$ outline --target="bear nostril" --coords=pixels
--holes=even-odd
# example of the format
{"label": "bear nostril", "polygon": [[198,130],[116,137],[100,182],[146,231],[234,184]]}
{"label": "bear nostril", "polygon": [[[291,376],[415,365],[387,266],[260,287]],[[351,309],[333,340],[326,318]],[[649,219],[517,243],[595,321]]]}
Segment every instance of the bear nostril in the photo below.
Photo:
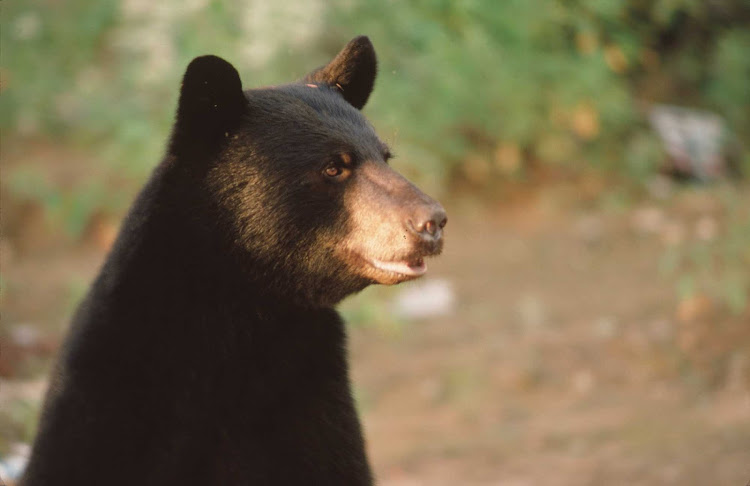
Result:
{"label": "bear nostril", "polygon": [[422,214],[418,214],[416,219],[407,219],[407,227],[415,234],[423,238],[436,239],[440,239],[441,230],[446,224],[447,220],[445,212],[441,207],[428,206],[421,208]]}

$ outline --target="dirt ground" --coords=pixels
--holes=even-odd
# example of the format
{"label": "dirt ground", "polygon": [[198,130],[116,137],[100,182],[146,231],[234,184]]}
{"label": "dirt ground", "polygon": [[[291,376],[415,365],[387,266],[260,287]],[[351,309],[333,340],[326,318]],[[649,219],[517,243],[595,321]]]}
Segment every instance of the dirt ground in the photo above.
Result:
{"label": "dirt ground", "polygon": [[[454,283],[458,302],[454,314],[408,325],[397,339],[384,338],[371,330],[355,329],[352,348],[355,382],[370,394],[363,413],[373,461],[383,485],[484,485],[745,484],[750,478],[750,399],[746,376],[721,380],[715,387],[691,382],[702,370],[685,368],[678,344],[689,324],[675,317],[676,300],[673,286],[658,270],[663,247],[658,237],[647,237],[632,229],[632,212],[615,214],[594,210],[575,214],[555,208],[554,201],[538,200],[522,207],[485,209],[464,220],[452,218],[445,255],[432,264],[431,278],[444,278]],[[747,318],[737,318],[734,325],[748,326]],[[714,325],[717,314],[703,316]]]}
{"label": "dirt ground", "polygon": [[[451,288],[456,302],[445,314],[425,319],[399,319],[399,326],[351,325],[350,348],[354,384],[364,423],[371,460],[380,485],[389,486],[446,485],[745,485],[750,479],[750,349],[746,331],[750,326],[750,314],[732,314],[709,298],[677,299],[675,279],[661,269],[666,247],[679,235],[692,234],[697,221],[716,216],[721,238],[721,215],[711,214],[711,204],[695,204],[715,197],[697,190],[659,203],[646,199],[625,208],[598,204],[568,204],[576,187],[537,191],[522,200],[473,203],[459,197],[446,204],[450,218],[444,255],[432,261],[426,282],[443,282]],[[27,254],[11,249],[2,263],[4,352],[1,358],[0,423],[7,444],[24,438],[34,414],[15,412],[18,402],[36,404],[44,389],[44,375],[66,323],[62,316],[70,312],[104,255],[97,245]],[[382,293],[367,291],[347,304],[351,309],[373,300],[386,311],[403,287]]]}

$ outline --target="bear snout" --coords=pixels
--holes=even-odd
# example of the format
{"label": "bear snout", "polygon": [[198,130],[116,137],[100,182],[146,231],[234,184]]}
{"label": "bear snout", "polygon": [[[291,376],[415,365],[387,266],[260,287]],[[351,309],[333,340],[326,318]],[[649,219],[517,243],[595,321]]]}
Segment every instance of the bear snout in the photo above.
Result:
{"label": "bear snout", "polygon": [[442,238],[443,229],[447,222],[447,216],[443,207],[438,203],[433,201],[432,203],[421,205],[413,211],[413,214],[409,216],[406,222],[407,229],[414,235],[428,242],[439,242]]}

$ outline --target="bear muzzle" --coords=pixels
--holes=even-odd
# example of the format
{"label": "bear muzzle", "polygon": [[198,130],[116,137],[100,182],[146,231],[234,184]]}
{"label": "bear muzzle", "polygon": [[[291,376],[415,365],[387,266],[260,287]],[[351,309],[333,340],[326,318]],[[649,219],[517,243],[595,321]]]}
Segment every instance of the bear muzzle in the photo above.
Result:
{"label": "bear muzzle", "polygon": [[357,257],[359,271],[373,281],[383,284],[394,284],[420,277],[427,272],[425,258],[437,255],[442,251],[444,230],[447,220],[446,212],[438,202],[428,196],[385,163],[370,162],[362,165],[356,173],[347,202],[351,217],[352,229],[349,248]]}

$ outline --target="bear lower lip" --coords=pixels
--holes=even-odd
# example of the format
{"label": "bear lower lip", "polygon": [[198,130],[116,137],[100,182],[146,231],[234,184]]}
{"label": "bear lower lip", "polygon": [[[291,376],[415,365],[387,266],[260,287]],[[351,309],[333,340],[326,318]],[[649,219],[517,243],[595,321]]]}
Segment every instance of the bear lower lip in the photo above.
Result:
{"label": "bear lower lip", "polygon": [[412,262],[405,261],[395,262],[387,262],[375,259],[371,260],[372,265],[377,269],[407,276],[416,277],[424,275],[427,271],[427,267],[422,257]]}

